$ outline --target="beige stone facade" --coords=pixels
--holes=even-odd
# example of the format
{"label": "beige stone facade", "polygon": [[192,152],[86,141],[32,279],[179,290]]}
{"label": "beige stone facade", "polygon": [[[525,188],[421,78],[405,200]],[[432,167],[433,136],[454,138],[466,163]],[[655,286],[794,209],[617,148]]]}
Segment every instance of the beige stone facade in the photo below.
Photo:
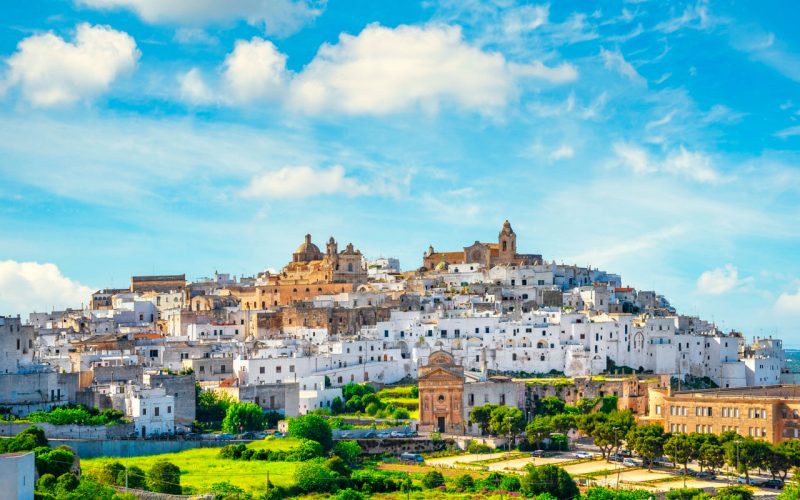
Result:
{"label": "beige stone facade", "polygon": [[749,436],[775,443],[786,440],[800,438],[800,386],[779,385],[760,387],[672,392],[667,389],[650,389],[649,408],[648,416],[642,420],[652,423],[661,423],[667,432],[694,432],[720,434],[726,431],[734,431],[743,436]]}
{"label": "beige stone facade", "polygon": [[525,254],[518,254],[516,246],[516,235],[507,219],[499,234],[497,243],[484,243],[476,241],[471,245],[464,247],[463,251],[453,252],[436,252],[431,245],[428,250],[423,256],[423,268],[428,271],[440,269],[452,264],[477,263],[489,268],[499,265],[528,265],[541,264],[542,260],[541,255]]}
{"label": "beige stone facade", "polygon": [[463,367],[455,364],[453,356],[443,351],[436,351],[429,356],[427,365],[420,367],[418,380],[420,409],[420,419],[419,430],[425,432],[463,433],[466,429],[462,414],[462,410],[465,379]]}

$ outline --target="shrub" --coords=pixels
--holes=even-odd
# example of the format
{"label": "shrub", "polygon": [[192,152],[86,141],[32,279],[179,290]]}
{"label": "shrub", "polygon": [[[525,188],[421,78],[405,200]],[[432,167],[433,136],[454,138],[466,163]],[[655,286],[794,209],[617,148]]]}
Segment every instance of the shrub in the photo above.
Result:
{"label": "shrub", "polygon": [[325,461],[325,466],[334,473],[339,476],[346,477],[350,476],[351,472],[343,460],[339,456],[335,456],[330,458]]}
{"label": "shrub", "polygon": [[106,484],[113,485],[118,484],[117,479],[121,473],[124,481],[125,468],[123,464],[117,461],[104,464],[96,474],[95,477],[99,482]]}
{"label": "shrub", "polygon": [[155,492],[171,494],[181,494],[180,477],[180,469],[175,465],[170,462],[162,460],[154,463],[147,474],[147,481],[148,489]]}
{"label": "shrub", "polygon": [[213,494],[215,500],[247,500],[253,497],[252,496],[239,487],[232,484],[228,481],[222,481],[224,482],[213,483],[209,492]]}
{"label": "shrub", "polygon": [[753,493],[751,489],[741,485],[732,485],[718,489],[715,500],[753,500]]}
{"label": "shrub", "polygon": [[454,483],[457,488],[463,491],[469,490],[474,487],[474,479],[468,474],[462,474],[455,479]]}
{"label": "shrub", "polygon": [[507,491],[514,492],[521,490],[521,483],[518,477],[510,475],[505,475],[502,479],[500,483],[500,489]]}
{"label": "shrub", "polygon": [[48,446],[48,442],[42,429],[36,426],[32,426],[27,428],[12,438],[6,439],[0,439],[0,453],[7,453],[36,450],[36,448]]}
{"label": "shrub", "polygon": [[336,500],[364,500],[364,494],[352,489],[348,488],[343,490],[342,490],[337,493]]}
{"label": "shrub", "polygon": [[574,481],[568,473],[562,469],[553,465],[544,465],[540,467],[530,465],[526,468],[527,472],[523,477],[521,483],[521,491],[527,495],[538,495],[544,493],[549,493],[559,498],[571,498],[578,495],[579,491]]}
{"label": "shrub", "polygon": [[440,472],[436,471],[431,471],[426,473],[422,480],[423,486],[429,489],[437,488],[444,485],[444,477]]}
{"label": "shrub", "polygon": [[[147,489],[146,479],[146,475],[144,470],[137,466],[132,466],[127,469],[127,487],[134,489]],[[117,484],[123,486],[126,484],[126,471],[124,470],[119,473],[117,480]]]}
{"label": "shrub", "polygon": [[320,458],[302,463],[295,471],[294,477],[297,487],[302,491],[307,493],[318,492],[326,492],[330,490],[333,485],[333,480],[337,477],[330,469],[326,467],[324,461]]}
{"label": "shrub", "polygon": [[468,453],[473,454],[480,454],[491,453],[494,449],[488,445],[480,443],[471,443],[467,449]]}
{"label": "shrub", "polygon": [[289,455],[289,461],[306,461],[314,458],[323,456],[324,452],[321,443],[307,439],[303,439],[298,446],[293,449]]}
{"label": "shrub", "polygon": [[410,412],[405,408],[400,407],[396,407],[392,413],[391,412],[391,417],[395,419],[406,419],[410,418]]}
{"label": "shrub", "polygon": [[36,484],[36,489],[47,491],[52,491],[56,484],[56,478],[53,474],[45,473],[39,479]]}
{"label": "shrub", "polygon": [[65,473],[57,477],[55,489],[57,496],[62,496],[64,493],[72,491],[76,489],[80,482],[77,477],[70,473]]}
{"label": "shrub", "polygon": [[349,465],[352,466],[356,464],[363,450],[356,441],[341,441],[337,442],[333,450],[333,453],[338,456]]}
{"label": "shrub", "polygon": [[676,489],[668,491],[666,495],[666,500],[692,500],[705,492],[701,489],[697,488],[683,488],[681,489]]}
{"label": "shrub", "polygon": [[70,448],[60,448],[43,452],[36,457],[36,468],[40,474],[50,473],[57,477],[69,472],[72,467],[75,457],[74,453]]}

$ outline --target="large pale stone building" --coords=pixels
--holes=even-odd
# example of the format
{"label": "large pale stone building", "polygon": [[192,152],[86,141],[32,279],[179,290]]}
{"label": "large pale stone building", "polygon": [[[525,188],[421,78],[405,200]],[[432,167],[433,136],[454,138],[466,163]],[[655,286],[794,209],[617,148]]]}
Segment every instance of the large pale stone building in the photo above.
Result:
{"label": "large pale stone building", "polygon": [[470,263],[480,264],[488,269],[500,265],[534,265],[543,263],[541,255],[533,254],[518,254],[516,244],[516,234],[511,227],[510,223],[506,219],[499,234],[497,243],[484,243],[476,241],[471,245],[464,247],[462,251],[450,252],[436,252],[431,245],[423,257],[423,268],[428,271],[440,269],[446,269],[447,265]]}
{"label": "large pale stone building", "polygon": [[464,368],[456,364],[453,356],[444,351],[435,351],[428,357],[428,364],[419,368],[419,378],[418,382],[420,407],[420,417],[419,430],[463,434],[465,425],[462,415],[462,407],[465,379]]}

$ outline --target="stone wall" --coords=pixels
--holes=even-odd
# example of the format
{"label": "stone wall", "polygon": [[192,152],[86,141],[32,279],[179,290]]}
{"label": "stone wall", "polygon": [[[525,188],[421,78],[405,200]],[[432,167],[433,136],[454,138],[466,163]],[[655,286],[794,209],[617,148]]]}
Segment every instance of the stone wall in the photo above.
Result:
{"label": "stone wall", "polygon": [[387,453],[398,456],[404,452],[419,453],[439,451],[445,449],[449,444],[453,445],[455,441],[444,439],[435,441],[423,438],[394,439],[386,439],[375,438],[371,439],[356,439],[365,454],[373,455]]}
{"label": "stone wall", "polygon": [[129,423],[107,426],[54,425],[47,423],[36,423],[36,424],[16,422],[4,422],[0,424],[0,436],[14,436],[31,426],[34,425],[43,429],[48,439],[87,439],[98,440],[115,439],[127,437],[135,431],[134,424]]}

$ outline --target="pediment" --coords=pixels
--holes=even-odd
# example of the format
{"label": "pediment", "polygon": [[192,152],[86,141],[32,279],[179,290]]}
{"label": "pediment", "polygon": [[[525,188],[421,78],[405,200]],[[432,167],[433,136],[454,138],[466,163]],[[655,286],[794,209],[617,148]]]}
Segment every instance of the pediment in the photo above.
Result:
{"label": "pediment", "polygon": [[443,368],[435,368],[419,377],[422,380],[441,380],[462,381],[464,380],[463,376],[460,376],[450,371]]}

